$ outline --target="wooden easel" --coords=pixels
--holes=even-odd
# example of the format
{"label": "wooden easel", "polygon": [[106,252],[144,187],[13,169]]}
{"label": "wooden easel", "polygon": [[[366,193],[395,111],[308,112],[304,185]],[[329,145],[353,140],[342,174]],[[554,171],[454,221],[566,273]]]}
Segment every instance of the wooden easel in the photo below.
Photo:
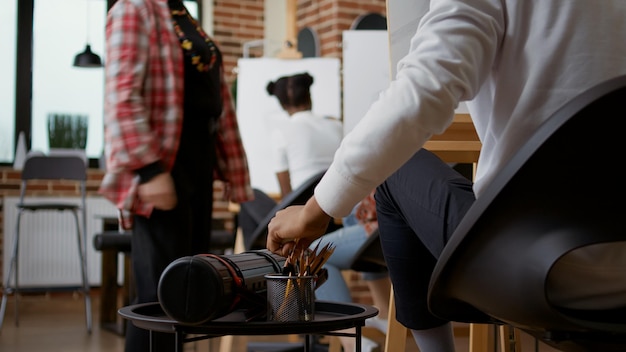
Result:
{"label": "wooden easel", "polygon": [[277,55],[278,58],[287,59],[302,59],[302,53],[298,51],[297,46],[297,0],[287,0],[286,3],[287,6],[286,11],[286,39],[283,45],[282,51]]}

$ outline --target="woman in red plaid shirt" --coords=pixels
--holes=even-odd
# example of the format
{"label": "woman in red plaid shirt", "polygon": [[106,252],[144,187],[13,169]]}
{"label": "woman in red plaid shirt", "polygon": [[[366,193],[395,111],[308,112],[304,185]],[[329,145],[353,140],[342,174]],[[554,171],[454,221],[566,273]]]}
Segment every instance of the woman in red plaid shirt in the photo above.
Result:
{"label": "woman in red plaid shirt", "polygon": [[[187,11],[181,0],[118,0],[108,13],[106,28],[106,49],[105,144],[107,171],[99,191],[123,212],[123,225],[132,229],[132,259],[134,278],[136,282],[136,303],[156,302],[159,278],[165,267],[178,257],[209,252],[213,199],[213,182],[215,178],[224,181],[226,199],[236,202],[248,201],[253,198],[245,152],[242,145],[230,93],[225,82],[220,51],[214,42]],[[128,324],[126,338],[126,351],[149,351],[149,333]],[[172,350],[174,334],[154,334],[153,342],[157,349]]]}

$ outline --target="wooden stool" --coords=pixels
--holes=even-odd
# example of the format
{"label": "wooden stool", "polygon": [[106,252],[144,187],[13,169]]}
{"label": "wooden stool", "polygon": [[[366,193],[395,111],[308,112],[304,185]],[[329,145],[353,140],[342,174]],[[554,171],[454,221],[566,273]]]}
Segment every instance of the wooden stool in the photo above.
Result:
{"label": "wooden stool", "polygon": [[[390,301],[387,333],[385,343],[385,351],[404,351],[406,346],[406,337],[408,329],[395,320],[395,301],[392,288],[390,296]],[[469,341],[469,352],[496,352],[496,347],[494,343],[493,335],[495,332],[494,326],[490,324],[470,324]],[[499,325],[500,349],[501,352],[517,352],[521,351],[521,339],[519,330],[507,325]]]}

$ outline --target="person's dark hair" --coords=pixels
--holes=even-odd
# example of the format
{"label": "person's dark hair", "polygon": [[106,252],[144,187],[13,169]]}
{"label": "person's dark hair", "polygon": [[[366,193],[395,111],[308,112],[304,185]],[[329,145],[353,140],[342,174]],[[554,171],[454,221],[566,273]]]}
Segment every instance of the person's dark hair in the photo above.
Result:
{"label": "person's dark hair", "polygon": [[285,76],[281,77],[275,81],[268,82],[266,89],[269,95],[275,95],[283,108],[289,107],[310,106],[311,104],[310,87],[314,81],[313,77],[306,72],[289,76]]}

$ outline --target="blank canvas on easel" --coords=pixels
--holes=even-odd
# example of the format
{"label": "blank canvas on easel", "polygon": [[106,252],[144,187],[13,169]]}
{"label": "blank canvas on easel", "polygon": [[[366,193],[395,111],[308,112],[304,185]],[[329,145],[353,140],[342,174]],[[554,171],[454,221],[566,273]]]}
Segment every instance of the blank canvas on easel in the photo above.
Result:
{"label": "blank canvas on easel", "polygon": [[292,60],[271,58],[253,58],[251,59],[239,59],[238,64],[237,89],[237,110],[238,120],[243,142],[248,158],[252,187],[260,189],[267,193],[279,193],[279,188],[274,171],[271,164],[271,141],[269,137],[275,125],[288,117],[275,97],[268,95],[266,88],[267,84],[283,76],[306,72],[315,78],[311,90],[311,94],[313,106],[312,111],[317,114],[341,118],[340,67],[340,61],[336,58],[309,58]]}

